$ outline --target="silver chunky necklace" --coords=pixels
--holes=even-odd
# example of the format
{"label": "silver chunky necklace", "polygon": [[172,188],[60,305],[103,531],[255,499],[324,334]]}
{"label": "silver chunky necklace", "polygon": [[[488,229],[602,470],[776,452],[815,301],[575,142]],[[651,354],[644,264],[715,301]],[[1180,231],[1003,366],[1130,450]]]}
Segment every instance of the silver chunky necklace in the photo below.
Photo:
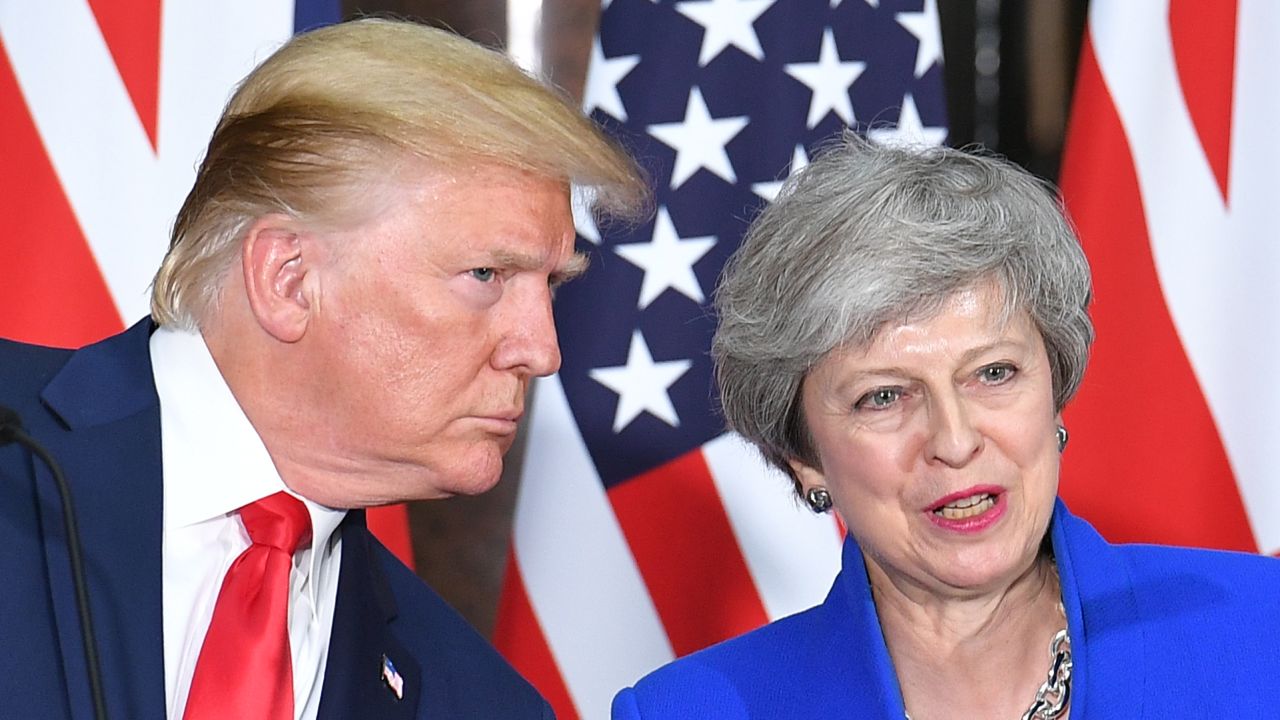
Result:
{"label": "silver chunky necklace", "polygon": [[[1073,665],[1070,642],[1066,627],[1056,633],[1051,642],[1050,653],[1052,660],[1046,681],[1040,686],[1030,707],[1023,713],[1021,720],[1053,720],[1060,717],[1069,706]],[[910,713],[905,713],[906,720],[911,720]]]}

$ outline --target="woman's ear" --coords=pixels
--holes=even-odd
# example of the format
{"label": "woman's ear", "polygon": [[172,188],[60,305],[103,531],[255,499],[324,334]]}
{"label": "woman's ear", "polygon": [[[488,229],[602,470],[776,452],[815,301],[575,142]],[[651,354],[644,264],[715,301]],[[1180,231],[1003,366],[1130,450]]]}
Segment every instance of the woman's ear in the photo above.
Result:
{"label": "woman's ear", "polygon": [[788,461],[789,466],[801,489],[802,493],[814,487],[825,487],[826,483],[824,473],[819,469],[812,467],[806,463],[798,459],[793,458]]}
{"label": "woman's ear", "polygon": [[296,220],[280,213],[259,217],[245,233],[241,249],[242,270],[248,303],[259,325],[269,334],[282,342],[293,343],[301,339],[306,330],[314,304],[308,275],[317,271],[314,260],[306,250],[308,237]]}

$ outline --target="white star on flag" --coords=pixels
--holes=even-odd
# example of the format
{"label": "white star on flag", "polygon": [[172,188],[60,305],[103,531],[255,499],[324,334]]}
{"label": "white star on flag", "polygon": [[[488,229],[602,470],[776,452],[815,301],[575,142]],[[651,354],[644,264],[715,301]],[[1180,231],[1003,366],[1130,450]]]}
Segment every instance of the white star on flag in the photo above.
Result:
{"label": "white star on flag", "polygon": [[679,122],[648,125],[647,132],[676,151],[676,158],[671,181],[671,188],[675,190],[699,169],[704,168],[729,183],[736,183],[737,179],[724,146],[737,135],[749,122],[747,117],[712,118],[699,88],[695,85],[690,92],[684,120]]}
{"label": "white star on flag", "polygon": [[640,55],[634,55],[605,58],[598,35],[593,43],[585,88],[584,111],[589,114],[597,108],[624,122],[629,119],[617,88],[618,83],[640,62]]}
{"label": "white star on flag", "polygon": [[716,244],[716,237],[706,236],[683,239],[679,237],[665,205],[657,213],[652,240],[646,243],[633,243],[614,245],[615,252],[645,272],[640,292],[638,308],[643,309],[670,287],[694,301],[700,303],[706,299],[692,267]]}
{"label": "white star on flag", "polygon": [[813,91],[807,122],[809,128],[815,127],[830,111],[834,111],[846,125],[852,125],[855,119],[849,89],[866,68],[866,63],[858,61],[841,62],[832,30],[828,27],[824,32],[818,61],[810,63],[793,63],[785,65],[785,72],[807,86]]}
{"label": "white star on flag", "polygon": [[943,51],[936,0],[924,0],[923,10],[919,12],[901,12],[896,15],[897,22],[909,31],[916,37],[918,44],[914,75],[920,78],[934,63],[943,61]]}
{"label": "white star on flag", "polygon": [[870,128],[867,133],[868,137],[875,142],[888,145],[913,146],[934,146],[941,145],[947,137],[947,129],[943,127],[924,127],[915,102],[911,93],[907,93],[904,98],[896,127]]}
{"label": "white star on flag", "polygon": [[693,0],[677,3],[674,9],[699,24],[705,29],[699,56],[699,66],[704,66],[730,45],[734,45],[745,53],[758,60],[763,59],[764,54],[753,25],[756,19],[773,4],[774,0]]}
{"label": "white star on flag", "polygon": [[669,396],[669,389],[692,365],[692,360],[654,361],[640,331],[636,329],[632,336],[626,365],[593,369],[588,372],[591,378],[618,394],[619,398],[612,429],[617,434],[643,412],[647,412],[673,427],[679,427],[679,418]]}
{"label": "white star on flag", "polygon": [[778,180],[754,183],[751,188],[757,195],[770,202],[776,198],[782,186],[790,175],[807,166],[809,159],[803,145],[797,144],[794,150],[792,159],[787,172]]}

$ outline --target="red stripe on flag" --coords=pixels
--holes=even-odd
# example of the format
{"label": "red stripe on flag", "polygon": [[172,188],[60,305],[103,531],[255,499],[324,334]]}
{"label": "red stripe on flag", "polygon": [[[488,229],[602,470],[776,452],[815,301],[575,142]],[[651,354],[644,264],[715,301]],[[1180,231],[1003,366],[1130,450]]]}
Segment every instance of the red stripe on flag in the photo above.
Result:
{"label": "red stripe on flag", "polygon": [[11,67],[0,43],[0,308],[0,337],[65,347],[78,347],[121,330],[122,321],[45,150]]}
{"label": "red stripe on flag", "polygon": [[513,546],[509,552],[494,632],[495,645],[508,661],[548,700],[559,720],[578,720],[579,716],[563,679],[557,670],[557,665],[526,594],[522,577],[516,559],[516,551]]}
{"label": "red stripe on flag", "polygon": [[92,10],[139,118],[151,142],[153,150],[157,147],[158,100],[158,87],[160,71],[161,0],[88,0]]}
{"label": "red stripe on flag", "polygon": [[1200,0],[1171,0],[1169,21],[1175,60],[1184,97],[1192,120],[1225,202],[1229,199],[1229,171],[1234,82],[1237,12],[1237,0],[1217,0],[1211,3]]}
{"label": "red stripe on flag", "polygon": [[415,568],[415,563],[407,507],[402,504],[369,508],[366,514],[366,519],[369,529],[379,540],[384,545],[406,565],[411,568]]}
{"label": "red stripe on flag", "polygon": [[1098,337],[1082,389],[1065,414],[1072,438],[1063,460],[1062,494],[1074,510],[1094,523],[1109,540],[1158,542],[1256,551],[1256,546],[1221,440],[1170,317],[1156,272],[1130,148],[1086,36],[1062,173],[1062,192],[1093,268],[1095,299],[1093,311]]}
{"label": "red stripe on flag", "polygon": [[768,618],[740,550],[707,465],[700,451],[695,451],[610,489],[609,495],[617,517],[677,656],[682,656],[764,624]]}

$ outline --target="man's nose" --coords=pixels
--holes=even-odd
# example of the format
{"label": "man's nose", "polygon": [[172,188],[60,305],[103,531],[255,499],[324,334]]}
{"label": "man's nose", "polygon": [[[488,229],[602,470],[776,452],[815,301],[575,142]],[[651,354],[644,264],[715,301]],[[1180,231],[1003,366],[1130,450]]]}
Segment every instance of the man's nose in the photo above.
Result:
{"label": "man's nose", "polygon": [[515,299],[503,319],[503,335],[495,351],[493,361],[496,368],[504,370],[516,370],[527,376],[546,376],[554,373],[560,368],[561,358],[552,308],[550,289],[545,287],[538,291],[531,292]]}

